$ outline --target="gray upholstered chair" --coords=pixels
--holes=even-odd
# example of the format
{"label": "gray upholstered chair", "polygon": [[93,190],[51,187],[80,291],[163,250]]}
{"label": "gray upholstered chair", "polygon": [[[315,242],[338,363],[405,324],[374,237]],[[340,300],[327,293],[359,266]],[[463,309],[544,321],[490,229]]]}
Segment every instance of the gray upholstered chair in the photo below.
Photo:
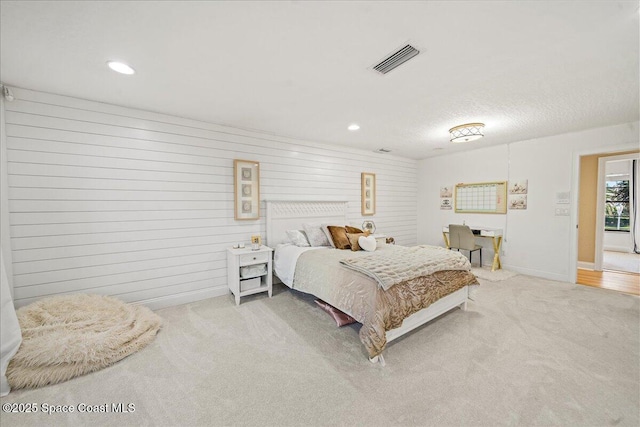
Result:
{"label": "gray upholstered chair", "polygon": [[472,252],[479,251],[480,257],[480,267],[482,267],[482,246],[475,243],[475,236],[469,226],[454,224],[449,224],[449,245],[450,249],[465,250],[469,250],[469,259],[471,263]]}

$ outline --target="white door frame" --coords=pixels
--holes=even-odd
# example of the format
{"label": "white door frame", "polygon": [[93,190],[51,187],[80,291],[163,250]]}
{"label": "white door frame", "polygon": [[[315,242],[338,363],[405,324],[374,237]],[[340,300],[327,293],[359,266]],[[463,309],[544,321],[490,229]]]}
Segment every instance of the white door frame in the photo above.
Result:
{"label": "white door frame", "polygon": [[[627,160],[640,159],[640,155],[637,153],[631,153],[622,155],[605,157],[599,158],[598,167],[598,179],[596,214],[596,224],[604,225],[605,208],[605,199],[606,163],[610,161]],[[604,227],[601,226],[596,229],[594,269],[597,271],[602,271],[604,244]],[[629,212],[633,215],[635,212]]]}
{"label": "white door frame", "polygon": [[570,237],[571,241],[569,259],[569,282],[576,283],[577,275],[578,236],[579,208],[580,170],[580,158],[587,155],[613,153],[638,150],[638,141],[620,145],[608,146],[579,150],[574,150],[571,186],[571,228]]}

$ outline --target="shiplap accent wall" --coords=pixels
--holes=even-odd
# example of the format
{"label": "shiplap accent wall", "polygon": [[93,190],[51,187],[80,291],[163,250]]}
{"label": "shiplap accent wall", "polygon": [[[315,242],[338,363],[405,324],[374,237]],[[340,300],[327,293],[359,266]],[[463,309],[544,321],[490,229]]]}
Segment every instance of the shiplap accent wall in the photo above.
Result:
{"label": "shiplap accent wall", "polygon": [[379,231],[393,237],[401,244],[416,244],[417,231],[417,164],[415,160],[275,136],[100,103],[16,88],[14,101],[6,104],[7,162],[15,305],[21,306],[47,295],[86,292],[117,296],[125,301],[143,303],[155,308],[226,294],[226,248],[237,242],[248,242],[252,234],[265,235],[264,201],[259,221],[235,221],[233,207],[233,158],[260,161],[261,199],[336,199],[349,201],[349,223],[360,226],[364,218],[360,214],[360,172],[372,172],[377,174],[377,213],[373,218]]}
{"label": "shiplap accent wall", "polygon": [[9,211],[8,202],[8,180],[6,162],[6,143],[5,110],[4,106],[5,102],[4,96],[0,96],[0,251],[3,265],[2,267],[6,273],[6,277],[11,295],[13,298],[13,281],[12,258],[10,238]]}

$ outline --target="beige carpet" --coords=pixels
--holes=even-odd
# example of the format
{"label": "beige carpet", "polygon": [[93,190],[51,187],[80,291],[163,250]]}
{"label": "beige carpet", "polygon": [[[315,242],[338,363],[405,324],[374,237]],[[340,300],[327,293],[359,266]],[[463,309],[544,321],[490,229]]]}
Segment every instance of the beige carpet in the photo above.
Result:
{"label": "beige carpet", "polygon": [[154,340],[161,323],[160,317],[146,307],[130,305],[111,297],[99,295],[76,294],[46,298],[21,308],[16,312],[22,333],[23,341],[16,354],[9,363],[6,375],[12,389],[42,386],[68,380],[74,377],[98,370],[110,365],[145,347]]}
{"label": "beige carpet", "polygon": [[481,268],[479,267],[472,267],[472,273],[478,278],[490,281],[502,281],[517,275],[517,273],[503,269],[492,271],[490,266],[485,266]]}
{"label": "beige carpet", "polygon": [[297,426],[334,425],[355,426],[637,426],[640,422],[640,318],[639,298],[615,292],[519,275],[499,282],[484,281],[466,312],[457,309],[391,344],[385,352],[387,366],[371,365],[358,338],[356,325],[340,327],[309,298],[277,286],[271,299],[264,294],[244,298],[238,307],[230,296],[159,310],[164,322],[162,332],[146,349],[102,370],[62,383],[32,390],[18,390],[1,399],[1,403],[28,402],[74,405],[80,404],[133,403],[134,413],[2,414],[2,425],[181,426]]}

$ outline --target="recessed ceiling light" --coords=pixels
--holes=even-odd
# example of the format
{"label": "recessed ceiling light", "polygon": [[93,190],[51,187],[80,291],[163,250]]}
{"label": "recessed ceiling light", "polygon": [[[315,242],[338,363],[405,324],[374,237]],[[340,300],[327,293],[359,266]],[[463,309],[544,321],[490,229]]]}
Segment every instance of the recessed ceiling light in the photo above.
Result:
{"label": "recessed ceiling light", "polygon": [[348,126],[348,130],[353,131],[359,130],[360,128],[361,127],[357,124],[353,123]]}
{"label": "recessed ceiling light", "polygon": [[134,69],[128,65],[121,62],[115,61],[108,61],[107,64],[111,69],[117,72],[122,74],[131,75],[135,73]]}

